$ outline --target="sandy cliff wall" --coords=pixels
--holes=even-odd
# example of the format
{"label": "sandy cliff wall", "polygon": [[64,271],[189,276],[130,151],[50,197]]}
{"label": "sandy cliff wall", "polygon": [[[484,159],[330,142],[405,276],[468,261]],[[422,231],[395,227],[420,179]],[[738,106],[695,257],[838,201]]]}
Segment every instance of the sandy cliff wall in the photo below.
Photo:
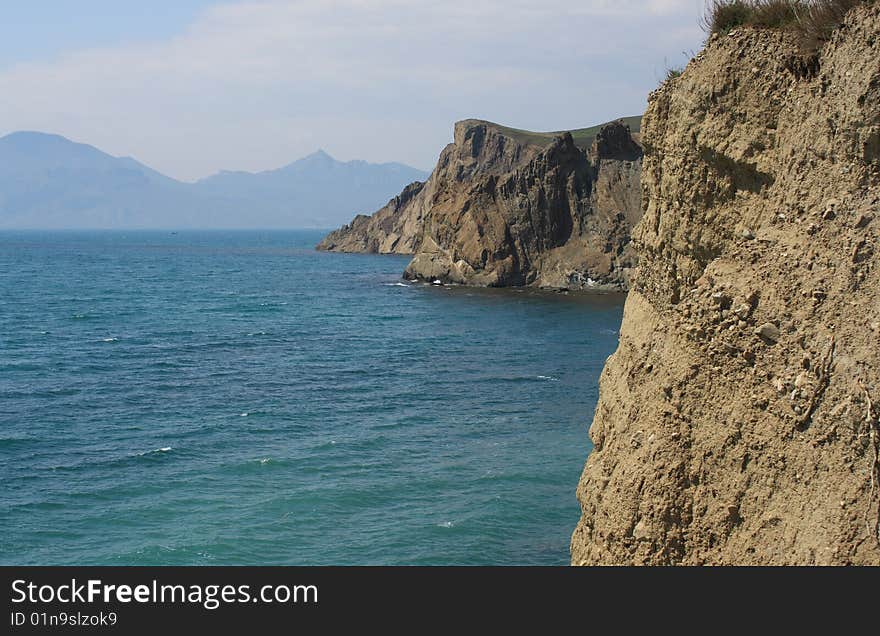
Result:
{"label": "sandy cliff wall", "polygon": [[641,260],[626,306],[618,350],[608,361],[600,382],[600,399],[590,431],[594,446],[577,490],[583,514],[570,543],[573,564],[700,564],[704,563],[809,564],[880,563],[878,465],[880,379],[880,7],[855,9],[815,59],[802,56],[789,33],[744,29],[713,37],[684,73],[651,95],[642,130],[645,152],[642,181],[645,216],[634,233]]}
{"label": "sandy cliff wall", "polygon": [[371,251],[415,254],[405,273],[406,277],[485,286],[531,285],[564,288],[625,288],[636,257],[629,245],[631,229],[641,216],[639,178],[642,151],[625,123],[615,122],[605,125],[590,137],[562,134],[556,137],[518,131],[480,120],[467,120],[456,123],[454,141],[444,149],[432,174],[426,184],[414,184],[372,217],[361,217],[327,237],[317,248],[344,251]]}

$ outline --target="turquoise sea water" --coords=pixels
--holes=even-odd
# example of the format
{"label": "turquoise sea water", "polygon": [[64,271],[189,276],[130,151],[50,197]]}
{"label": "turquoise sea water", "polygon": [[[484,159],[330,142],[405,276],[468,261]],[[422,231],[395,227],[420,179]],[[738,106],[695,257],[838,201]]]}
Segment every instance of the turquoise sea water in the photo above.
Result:
{"label": "turquoise sea water", "polygon": [[579,514],[574,488],[590,448],[587,430],[597,396],[597,380],[605,359],[616,346],[622,298],[410,285],[400,280],[406,257],[315,253],[321,232],[0,232],[0,564],[566,564],[568,541]]}

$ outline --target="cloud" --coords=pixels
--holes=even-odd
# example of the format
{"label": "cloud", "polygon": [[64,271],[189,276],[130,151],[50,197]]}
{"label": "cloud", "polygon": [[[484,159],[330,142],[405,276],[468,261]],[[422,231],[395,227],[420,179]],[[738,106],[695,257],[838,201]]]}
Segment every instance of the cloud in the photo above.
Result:
{"label": "cloud", "polygon": [[696,25],[702,0],[593,1],[448,0],[439,3],[392,0],[268,0],[222,4],[206,11],[182,35],[166,41],[71,52],[54,61],[22,64],[0,71],[0,118],[10,130],[35,129],[61,133],[118,154],[131,154],[174,176],[194,178],[222,168],[264,169],[274,167],[321,147],[340,157],[406,161],[427,169],[450,136],[454,120],[473,115],[517,126],[546,129],[583,126],[619,115],[641,112],[645,96],[663,73],[662,65],[679,61],[682,51],[697,48],[702,35]]}

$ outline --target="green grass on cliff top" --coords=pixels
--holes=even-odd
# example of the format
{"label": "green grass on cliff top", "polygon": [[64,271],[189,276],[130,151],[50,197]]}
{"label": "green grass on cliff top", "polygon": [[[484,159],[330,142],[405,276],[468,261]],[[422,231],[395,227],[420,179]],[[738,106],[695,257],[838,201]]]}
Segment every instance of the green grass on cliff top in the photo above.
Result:
{"label": "green grass on cliff top", "polygon": [[[504,134],[523,144],[542,146],[548,145],[557,137],[566,132],[570,132],[576,145],[581,148],[589,148],[599,130],[609,122],[586,128],[567,131],[543,132],[536,132],[512,128],[489,122],[484,122],[496,128]],[[641,116],[618,118],[629,126],[632,133],[640,133]]]}

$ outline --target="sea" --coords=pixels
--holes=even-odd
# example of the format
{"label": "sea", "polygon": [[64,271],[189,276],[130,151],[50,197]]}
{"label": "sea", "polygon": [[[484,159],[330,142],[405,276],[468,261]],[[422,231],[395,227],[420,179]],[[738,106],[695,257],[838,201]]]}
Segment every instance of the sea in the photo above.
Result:
{"label": "sea", "polygon": [[616,349],[623,302],[622,296],[436,286],[402,280],[407,257],[316,252],[321,231],[0,231],[0,563],[23,565],[563,565],[569,563],[568,543],[580,513],[574,490],[591,447],[588,435],[604,360]]}

